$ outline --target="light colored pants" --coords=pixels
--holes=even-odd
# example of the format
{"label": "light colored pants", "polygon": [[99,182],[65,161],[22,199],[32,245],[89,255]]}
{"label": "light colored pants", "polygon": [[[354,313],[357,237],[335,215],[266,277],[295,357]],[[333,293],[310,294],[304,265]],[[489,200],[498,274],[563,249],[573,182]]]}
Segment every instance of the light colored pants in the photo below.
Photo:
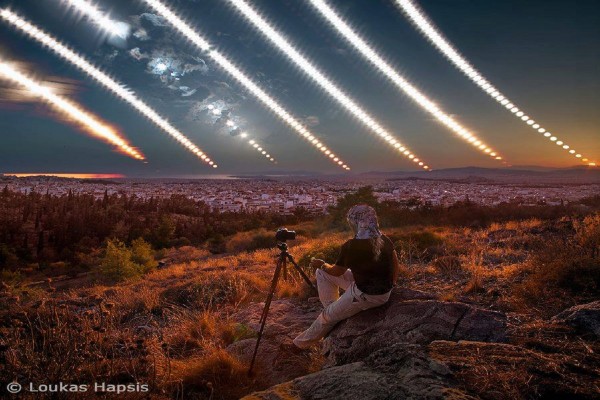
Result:
{"label": "light colored pants", "polygon": [[[389,299],[391,291],[381,295],[369,295],[362,292],[356,286],[351,270],[347,270],[344,274],[338,277],[330,275],[321,269],[316,270],[317,283],[319,298],[325,308],[309,328],[294,339],[293,342],[298,348],[308,348],[317,343],[339,322],[348,318],[356,314],[361,311],[380,306],[386,303]],[[346,291],[340,298],[339,291],[340,288]]]}

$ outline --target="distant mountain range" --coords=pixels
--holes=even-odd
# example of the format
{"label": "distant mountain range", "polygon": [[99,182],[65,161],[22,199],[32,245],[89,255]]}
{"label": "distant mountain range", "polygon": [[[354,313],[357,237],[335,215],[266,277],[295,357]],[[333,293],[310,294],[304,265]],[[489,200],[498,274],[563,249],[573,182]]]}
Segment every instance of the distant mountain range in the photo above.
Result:
{"label": "distant mountain range", "polygon": [[[330,175],[317,172],[303,171],[276,171],[262,172],[245,175],[241,174],[229,176],[233,178],[248,179],[321,179],[326,180],[331,179],[349,181],[358,179],[391,180],[416,179],[431,180],[456,180],[472,182],[505,183],[531,183],[590,184],[595,183],[600,184],[600,168],[580,166],[565,168],[557,168],[534,166],[518,166],[507,168],[487,168],[470,166],[466,167],[441,169],[430,171],[371,171],[363,173],[340,174]],[[185,178],[155,178],[162,180],[195,180],[189,176]],[[132,177],[125,179],[140,180],[153,178],[136,178]],[[196,178],[199,179],[211,179],[210,175]],[[213,179],[227,178],[222,175]],[[0,179],[4,175],[0,174]]]}
{"label": "distant mountain range", "polygon": [[521,182],[560,183],[600,183],[600,169],[587,167],[554,168],[531,166],[518,166],[520,167],[502,168],[493,168],[471,167],[452,168],[435,170],[429,172],[425,171],[418,171],[408,172],[404,171],[390,172],[380,172],[376,171],[359,174],[359,176],[366,177],[377,177],[390,179],[415,178],[431,180],[441,180],[454,179],[481,181],[481,180],[517,183]]}
{"label": "distant mountain range", "polygon": [[371,171],[362,173],[350,174],[329,175],[316,172],[302,171],[272,171],[261,173],[255,173],[247,175],[234,175],[238,178],[247,179],[334,179],[344,180],[363,179],[380,179],[384,180],[397,179],[449,180],[465,180],[477,182],[524,183],[574,183],[578,184],[587,183],[600,183],[600,168],[581,166],[562,168],[558,168],[535,166],[518,166],[507,168],[487,168],[470,166],[465,167],[441,169],[430,171]]}

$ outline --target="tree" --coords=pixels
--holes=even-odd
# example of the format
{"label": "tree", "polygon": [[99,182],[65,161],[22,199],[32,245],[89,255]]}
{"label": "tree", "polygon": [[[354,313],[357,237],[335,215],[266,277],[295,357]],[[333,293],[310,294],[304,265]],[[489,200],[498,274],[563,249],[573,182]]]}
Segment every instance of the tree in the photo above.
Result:
{"label": "tree", "polygon": [[142,275],[141,267],[132,261],[132,252],[126,247],[124,243],[116,239],[108,240],[106,249],[100,268],[100,273],[111,280],[120,281]]}
{"label": "tree", "polygon": [[208,240],[208,244],[209,250],[211,253],[216,254],[224,253],[226,250],[226,242],[225,238],[222,234],[218,233],[216,233]]}
{"label": "tree", "polygon": [[366,204],[371,206],[378,210],[380,206],[374,194],[372,186],[365,186],[358,189],[357,193],[350,193],[339,199],[336,205],[329,208],[329,211],[332,218],[332,223],[335,225],[342,225],[345,221],[348,210],[353,206],[359,204]]}
{"label": "tree", "polygon": [[160,220],[160,224],[154,233],[154,245],[158,248],[164,248],[170,246],[172,240],[175,232],[176,226],[174,222],[171,217],[167,215],[163,215]]}
{"label": "tree", "polygon": [[138,265],[143,273],[147,273],[156,268],[158,264],[154,257],[154,253],[150,244],[140,237],[132,242],[131,249],[131,258],[134,263]]}
{"label": "tree", "polygon": [[14,249],[10,247],[6,244],[2,243],[0,246],[0,269],[17,266],[18,262],[18,258],[15,254]]}

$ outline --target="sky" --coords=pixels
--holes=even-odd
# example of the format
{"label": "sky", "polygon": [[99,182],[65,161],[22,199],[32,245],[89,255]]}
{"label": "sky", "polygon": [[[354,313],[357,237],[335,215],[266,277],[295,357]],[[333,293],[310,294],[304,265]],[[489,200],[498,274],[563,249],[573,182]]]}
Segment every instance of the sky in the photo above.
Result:
{"label": "sky", "polygon": [[[147,156],[147,164],[127,157],[60,117],[47,106],[17,94],[13,85],[0,81],[0,173],[116,173],[134,177],[201,176],[212,174],[240,174],[296,172],[343,173],[287,126],[208,57],[190,45],[140,0],[103,0],[95,3],[115,19],[129,24],[132,33],[127,40],[112,40],[87,19],[67,9],[61,0],[0,0],[0,6],[12,9],[68,44],[128,87],[174,125],[220,166],[213,170],[126,104],[47,50],[0,22],[0,57],[52,86],[116,129]],[[600,2],[593,0],[430,0],[417,2],[437,26],[474,66],[527,114],[594,161],[600,159]],[[513,164],[563,167],[578,165],[577,160],[512,116],[465,77],[425,40],[390,0],[328,0],[332,6],[398,70],[450,114]],[[225,0],[165,0],[206,38],[303,123],[356,172],[414,170],[416,166],[373,135],[264,38]],[[305,0],[249,1],[301,51],[397,138],[434,169],[469,166],[503,167],[457,137],[395,88],[330,27]],[[279,163],[273,165],[239,136],[242,131],[257,139]],[[228,118],[217,118],[207,106],[221,109]],[[231,119],[239,129],[228,128],[224,119]]]}

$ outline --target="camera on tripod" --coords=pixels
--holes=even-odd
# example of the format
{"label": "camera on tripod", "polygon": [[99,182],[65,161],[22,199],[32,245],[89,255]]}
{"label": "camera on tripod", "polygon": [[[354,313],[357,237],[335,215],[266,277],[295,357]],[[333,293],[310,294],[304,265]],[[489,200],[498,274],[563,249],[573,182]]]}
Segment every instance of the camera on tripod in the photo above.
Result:
{"label": "camera on tripod", "polygon": [[295,240],[296,238],[296,232],[294,231],[288,230],[287,228],[283,227],[277,230],[275,235],[275,239],[279,242],[285,242],[289,240]]}
{"label": "camera on tripod", "polygon": [[248,373],[251,376],[266,322],[270,306],[281,274],[287,279],[287,262],[289,261],[296,270],[308,285],[316,292],[317,288],[313,284],[310,279],[302,269],[296,262],[288,250],[287,241],[296,239],[296,232],[283,227],[277,230],[274,237],[277,241],[277,247],[280,251],[277,261],[275,270],[268,295],[259,322],[260,326]]}

